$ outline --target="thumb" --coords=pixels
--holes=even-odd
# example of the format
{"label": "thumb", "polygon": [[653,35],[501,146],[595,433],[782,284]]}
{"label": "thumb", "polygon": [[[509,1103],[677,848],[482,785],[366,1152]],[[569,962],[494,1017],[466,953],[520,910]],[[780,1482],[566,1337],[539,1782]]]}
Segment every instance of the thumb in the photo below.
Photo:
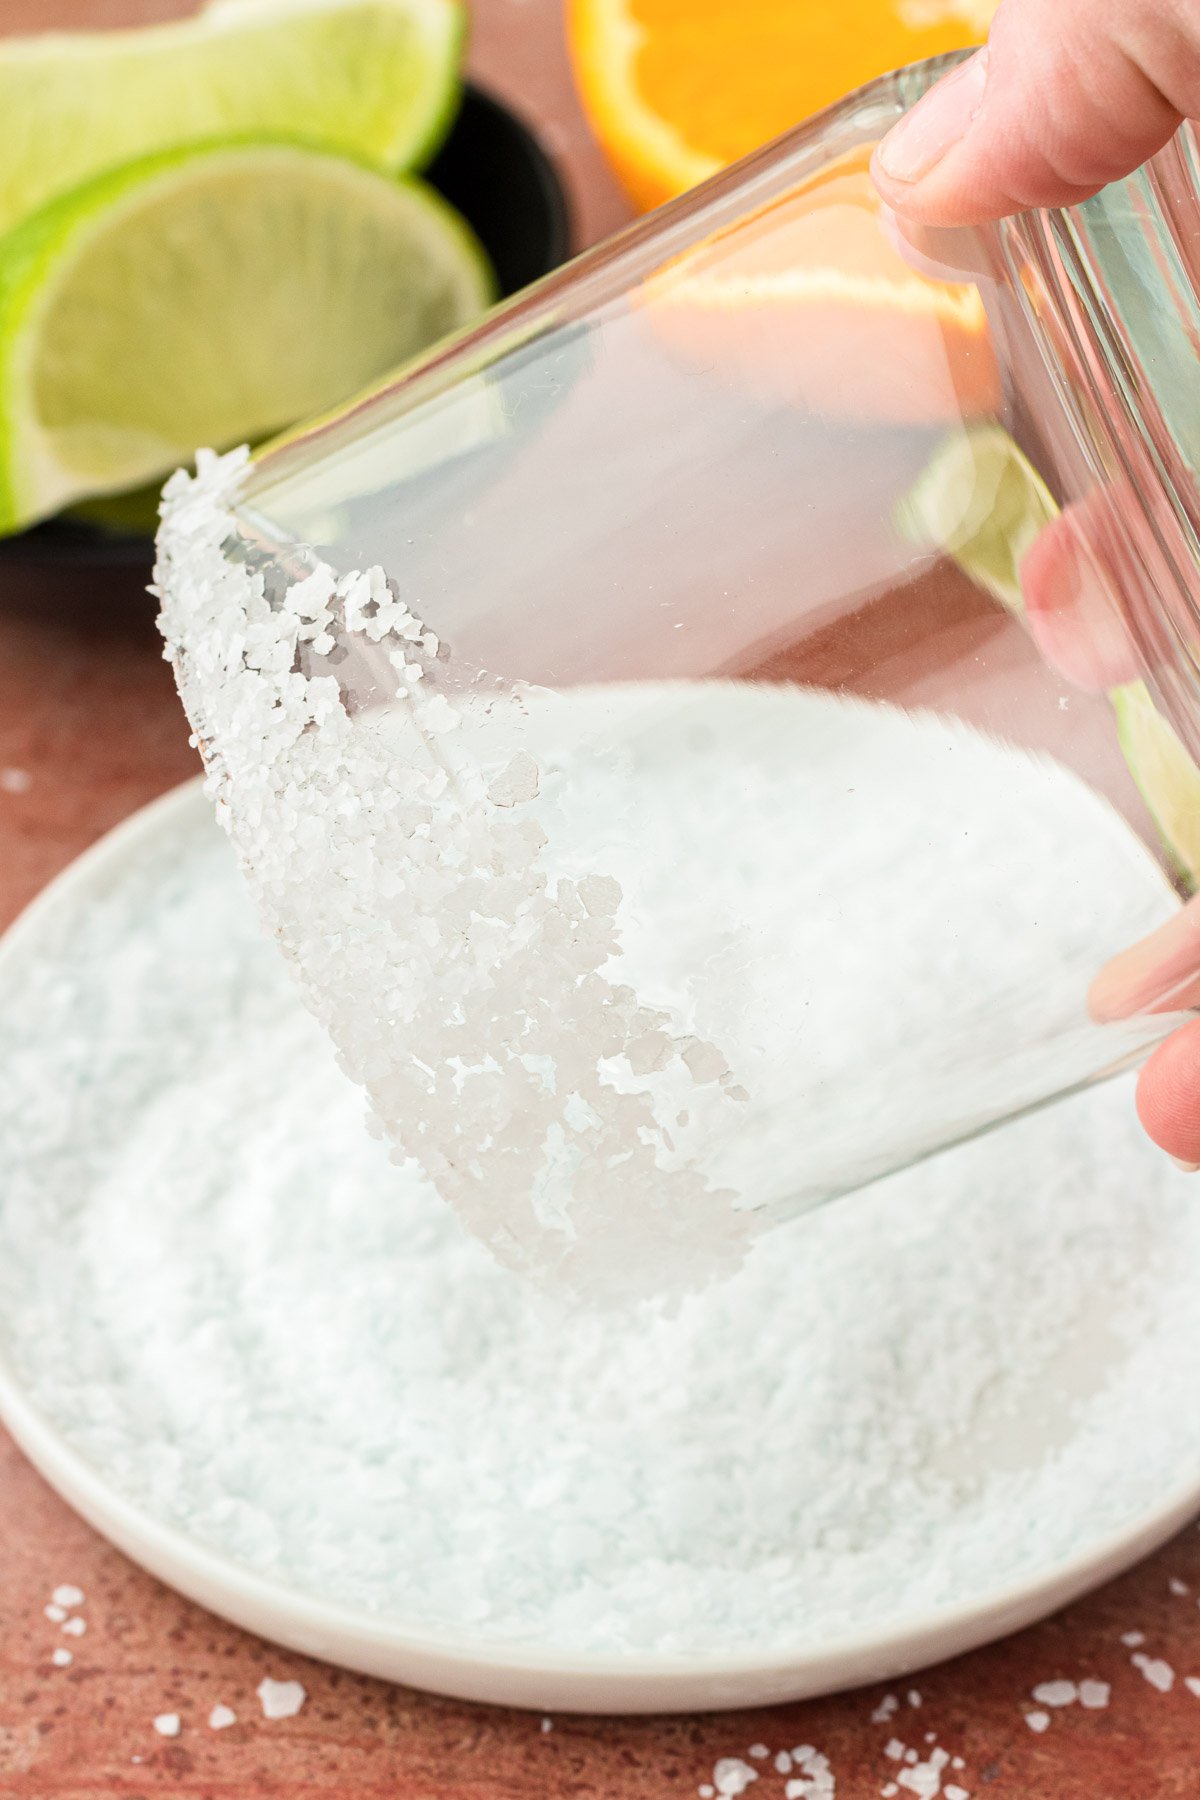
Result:
{"label": "thumb", "polygon": [[883,197],[900,215],[933,225],[970,225],[1032,207],[1074,204],[1135,169],[1167,141],[1184,117],[1200,112],[1200,9],[1193,0],[1005,0],[1001,1],[987,45],[944,77],[885,138],[876,152],[872,170]]}

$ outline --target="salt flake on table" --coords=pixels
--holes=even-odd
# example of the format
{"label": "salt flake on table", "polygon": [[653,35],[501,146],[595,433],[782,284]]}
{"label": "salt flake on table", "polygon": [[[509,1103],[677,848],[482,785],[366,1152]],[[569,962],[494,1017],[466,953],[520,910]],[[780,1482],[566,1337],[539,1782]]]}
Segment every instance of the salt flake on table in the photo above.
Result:
{"label": "salt flake on table", "polygon": [[32,785],[32,777],[27,770],[16,767],[7,767],[0,770],[0,789],[8,793],[19,795],[26,793]]}
{"label": "salt flake on table", "polygon": [[1188,1595],[1190,1591],[1187,1583],[1176,1577],[1171,1577],[1168,1582],[1168,1587],[1171,1594],[1175,1596],[1180,1597]]}
{"label": "salt flake on table", "polygon": [[871,1722],[877,1724],[886,1722],[898,1709],[899,1705],[898,1697],[892,1692],[883,1697],[870,1716]]}
{"label": "salt flake on table", "polygon": [[153,1719],[153,1729],[161,1736],[168,1738],[174,1738],[179,1736],[181,1731],[181,1719],[178,1713],[171,1712],[158,1715]]}
{"label": "salt flake on table", "polygon": [[540,1730],[542,1734],[548,1734],[552,1732],[554,1728],[553,1721],[550,1717],[544,1716],[540,1722]]}
{"label": "salt flake on table", "polygon": [[905,1751],[905,1746],[902,1741],[892,1737],[884,1747],[884,1755],[895,1762],[903,1758]]}
{"label": "salt flake on table", "polygon": [[293,1680],[277,1681],[268,1677],[262,1680],[256,1690],[265,1718],[274,1720],[292,1717],[298,1714],[306,1699],[306,1691],[302,1684]]}
{"label": "salt flake on table", "polygon": [[1080,1682],[1078,1690],[1080,1703],[1085,1709],[1103,1709],[1108,1705],[1111,1691],[1109,1683],[1094,1679],[1086,1679]]}
{"label": "salt flake on table", "polygon": [[1040,1734],[1047,1730],[1051,1722],[1050,1715],[1043,1711],[1031,1711],[1025,1714],[1025,1723],[1030,1730]]}
{"label": "salt flake on table", "polygon": [[740,1758],[722,1758],[717,1761],[713,1770],[713,1784],[717,1795],[733,1797],[741,1794],[758,1776],[758,1772]]}
{"label": "salt flake on table", "polygon": [[50,1622],[60,1623],[68,1617],[65,1609],[51,1602],[43,1608],[44,1615]]}
{"label": "salt flake on table", "polygon": [[1200,1677],[1192,1676],[1186,1676],[1183,1678],[1184,1684],[1193,1695],[1200,1698]]}
{"label": "salt flake on table", "polygon": [[1059,1679],[1041,1683],[1033,1688],[1031,1697],[1042,1706],[1063,1707],[1073,1704],[1078,1697],[1078,1690],[1074,1682]]}
{"label": "salt flake on table", "polygon": [[57,1667],[66,1667],[71,1665],[74,1659],[71,1651],[63,1647],[59,1647],[52,1652],[51,1661]]}
{"label": "salt flake on table", "polygon": [[834,1800],[836,1785],[827,1756],[810,1745],[804,1745],[792,1750],[793,1763],[800,1773],[785,1783],[785,1800]]}
{"label": "salt flake on table", "polygon": [[907,1700],[910,1707],[915,1708],[919,1708],[922,1704],[922,1697],[920,1692],[914,1689],[908,1691]]}
{"label": "salt flake on table", "polygon": [[748,1751],[748,1756],[753,1759],[758,1760],[764,1760],[768,1758],[770,1754],[769,1747],[761,1743],[756,1743],[751,1745]]}
{"label": "salt flake on table", "polygon": [[1173,1686],[1175,1677],[1173,1668],[1162,1658],[1151,1658],[1140,1652],[1134,1654],[1130,1659],[1133,1666],[1139,1669],[1148,1683],[1162,1693],[1169,1692]]}
{"label": "salt flake on table", "polygon": [[80,1588],[71,1584],[61,1584],[55,1588],[52,1594],[52,1601],[57,1605],[64,1608],[73,1608],[85,1604],[85,1594]]}
{"label": "salt flake on table", "polygon": [[1130,1648],[1137,1648],[1146,1642],[1145,1634],[1137,1630],[1133,1630],[1123,1633],[1120,1640],[1123,1645]]}
{"label": "salt flake on table", "polygon": [[64,1634],[78,1637],[84,1635],[87,1629],[87,1623],[84,1618],[76,1616],[69,1618],[62,1623],[61,1628]]}
{"label": "salt flake on table", "polygon": [[208,1720],[209,1727],[214,1730],[222,1730],[236,1723],[236,1713],[226,1705],[218,1703],[211,1710]]}

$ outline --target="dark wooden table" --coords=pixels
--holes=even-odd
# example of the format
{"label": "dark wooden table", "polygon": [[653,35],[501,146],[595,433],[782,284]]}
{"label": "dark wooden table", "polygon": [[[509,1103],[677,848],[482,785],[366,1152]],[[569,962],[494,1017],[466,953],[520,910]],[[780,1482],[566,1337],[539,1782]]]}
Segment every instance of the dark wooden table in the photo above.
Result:
{"label": "dark wooden table", "polygon": [[[229,1628],[144,1575],[82,1525],[0,1433],[0,1794],[66,1800],[148,1794],[195,1800],[256,1795],[398,1796],[405,1800],[693,1800],[719,1759],[812,1743],[830,1758],[838,1800],[873,1798],[904,1769],[884,1753],[894,1736],[928,1758],[931,1734],[963,1767],[944,1769],[941,1784],[1023,1800],[1139,1800],[1200,1795],[1200,1700],[1183,1678],[1200,1675],[1200,1541],[1193,1528],[1140,1569],[1033,1631],[899,1685],[900,1709],[885,1723],[871,1721],[883,1689],[755,1714],[639,1720],[556,1718],[548,1731],[537,1717],[434,1699],[306,1662]],[[0,925],[93,838],[196,767],[147,603],[139,603],[127,577],[76,578],[0,571]],[[538,124],[570,181],[580,244],[620,224],[626,210],[588,136],[569,83],[557,0],[477,0],[472,70]],[[184,10],[182,0],[0,0],[0,29],[118,23]],[[1035,1683],[1092,1677],[1112,1684],[1107,1708],[1054,1710],[1042,1733],[1025,1723]],[[254,1693],[263,1676],[300,1679],[308,1697],[298,1717],[267,1722]],[[85,1590],[86,1636],[66,1638],[42,1610],[62,1583]],[[1165,1659],[1177,1677],[1165,1693],[1145,1680],[1122,1636],[1144,1632],[1143,1654]],[[784,1800],[786,1777],[760,1761],[755,1800]],[[215,1732],[206,1721],[218,1702],[236,1710],[237,1725]],[[156,1735],[155,1715],[180,1714],[178,1738]],[[75,1660],[58,1668],[51,1653],[66,1646]]]}

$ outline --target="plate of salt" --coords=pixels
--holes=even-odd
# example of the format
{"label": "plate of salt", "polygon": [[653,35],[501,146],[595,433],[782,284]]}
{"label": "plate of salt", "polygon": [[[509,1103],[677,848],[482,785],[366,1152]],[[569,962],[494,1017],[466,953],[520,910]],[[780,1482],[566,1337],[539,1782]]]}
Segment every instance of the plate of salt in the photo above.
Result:
{"label": "plate of salt", "polygon": [[197,783],[187,785],[113,832],[46,891],[0,945],[0,1023],[7,1063],[0,1113],[0,1415],[44,1476],[98,1529],[146,1568],[211,1610],[289,1647],[385,1678],[467,1698],[544,1709],[639,1712],[775,1703],[909,1672],[1031,1622],[1149,1553],[1199,1505],[1200,1219],[1189,1185],[1139,1134],[1125,1080],[1088,1092],[771,1232],[736,1273],[664,1311],[558,1307],[494,1262],[412,1167],[391,1163],[257,920]]}

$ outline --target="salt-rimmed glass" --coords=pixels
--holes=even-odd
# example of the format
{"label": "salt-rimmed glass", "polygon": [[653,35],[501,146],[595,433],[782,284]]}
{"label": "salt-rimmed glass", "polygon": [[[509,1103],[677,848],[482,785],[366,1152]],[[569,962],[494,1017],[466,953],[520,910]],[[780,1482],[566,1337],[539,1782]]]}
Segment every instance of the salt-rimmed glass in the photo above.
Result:
{"label": "salt-rimmed glass", "polygon": [[1081,208],[913,244],[881,212],[866,174],[870,148],[943,66],[933,63],[881,81],[549,279],[410,371],[254,459],[210,463],[170,491],[159,571],[165,630],[217,798],[259,902],[385,1134],[510,1264],[601,1294],[687,1284],[733,1264],[756,1231],[1126,1066],[1171,1027],[1164,1010],[1105,1024],[1089,1012],[1088,987],[1105,960],[1173,915],[1192,878],[1175,802],[1200,745],[1196,689],[1197,502],[1191,417],[1178,391],[1194,375],[1196,170],[1190,128],[1144,172]]}

